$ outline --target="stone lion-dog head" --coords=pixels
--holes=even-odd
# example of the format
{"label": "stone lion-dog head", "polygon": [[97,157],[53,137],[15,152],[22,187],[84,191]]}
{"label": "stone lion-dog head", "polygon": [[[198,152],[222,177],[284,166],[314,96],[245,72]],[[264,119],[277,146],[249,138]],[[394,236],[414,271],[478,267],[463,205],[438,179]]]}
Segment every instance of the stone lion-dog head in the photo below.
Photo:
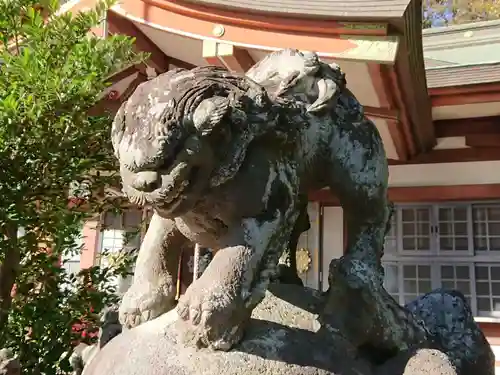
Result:
{"label": "stone lion-dog head", "polygon": [[151,204],[161,216],[173,217],[178,216],[190,210],[205,190],[218,186],[229,180],[236,174],[244,159],[247,147],[253,139],[273,127],[278,115],[275,107],[264,88],[242,75],[236,75],[218,67],[201,67],[189,71],[181,69],[170,71],[140,85],[128,100],[120,108],[113,122],[112,131],[112,142],[115,154],[119,161],[124,192],[131,202],[140,205]]}

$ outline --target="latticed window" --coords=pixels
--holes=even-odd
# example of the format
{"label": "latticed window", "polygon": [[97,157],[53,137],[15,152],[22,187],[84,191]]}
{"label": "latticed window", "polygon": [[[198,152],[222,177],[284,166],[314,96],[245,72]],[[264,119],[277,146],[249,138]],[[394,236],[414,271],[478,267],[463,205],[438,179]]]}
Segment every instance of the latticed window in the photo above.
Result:
{"label": "latticed window", "polygon": [[[119,251],[124,247],[135,247],[139,246],[140,240],[140,227],[142,219],[142,210],[125,210],[119,214],[112,212],[107,212],[104,216],[101,233],[101,250],[105,249],[110,252]],[[128,241],[124,242],[126,238]]]}
{"label": "latticed window", "polygon": [[500,318],[500,201],[492,203],[466,203],[403,205],[397,206],[391,229],[386,238],[385,254],[383,260],[385,271],[385,285],[390,294],[402,304],[410,302],[418,296],[440,287],[460,290],[468,300],[476,317]]}
{"label": "latticed window", "polygon": [[[102,224],[102,229],[100,233],[100,243],[99,252],[106,252],[110,254],[122,251],[122,250],[139,248],[141,240],[141,224],[143,216],[143,211],[135,209],[125,210],[118,214],[113,212],[107,212],[104,216]],[[131,283],[132,279],[130,276],[127,280],[114,280],[118,286],[118,291],[124,293]],[[103,266],[108,264],[108,259],[105,257],[100,257],[100,262]]]}

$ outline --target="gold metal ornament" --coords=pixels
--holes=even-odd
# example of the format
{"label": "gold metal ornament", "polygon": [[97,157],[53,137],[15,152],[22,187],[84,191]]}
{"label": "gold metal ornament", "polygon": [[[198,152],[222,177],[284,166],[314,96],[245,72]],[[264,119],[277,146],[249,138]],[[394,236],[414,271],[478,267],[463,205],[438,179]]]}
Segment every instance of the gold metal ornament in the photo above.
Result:
{"label": "gold metal ornament", "polygon": [[305,248],[298,248],[296,252],[296,258],[297,272],[300,274],[306,273],[310,268],[310,265],[312,261],[310,255],[309,251]]}

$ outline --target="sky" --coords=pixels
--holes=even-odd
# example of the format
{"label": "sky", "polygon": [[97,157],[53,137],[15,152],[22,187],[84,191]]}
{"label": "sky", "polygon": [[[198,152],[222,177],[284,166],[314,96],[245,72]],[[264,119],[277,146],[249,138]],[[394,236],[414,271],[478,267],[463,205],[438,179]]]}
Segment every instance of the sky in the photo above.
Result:
{"label": "sky", "polygon": [[427,3],[427,7],[425,4],[423,14],[424,19],[430,19],[432,27],[444,26],[452,20],[453,14],[451,10],[452,8],[451,0],[448,1],[449,4],[447,9],[443,13],[440,9],[439,12],[434,12],[430,6],[430,0],[423,0]]}

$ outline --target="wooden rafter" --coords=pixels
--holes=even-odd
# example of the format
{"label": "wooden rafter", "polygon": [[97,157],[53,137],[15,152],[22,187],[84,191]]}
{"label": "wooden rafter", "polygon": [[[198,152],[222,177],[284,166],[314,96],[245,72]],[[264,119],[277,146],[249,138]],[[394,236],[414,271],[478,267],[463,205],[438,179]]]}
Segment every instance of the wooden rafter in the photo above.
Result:
{"label": "wooden rafter", "polygon": [[135,46],[138,51],[145,52],[150,54],[148,64],[155,69],[158,74],[168,71],[169,65],[171,59],[152,41],[131,21],[120,15],[110,10],[107,15],[108,30],[110,34],[118,34],[127,35],[135,38]]}
{"label": "wooden rafter", "polygon": [[169,69],[173,66],[178,67],[176,68],[188,69],[188,70],[192,69],[196,67],[196,65],[190,63],[171,57],[169,57]]}
{"label": "wooden rafter", "polygon": [[147,81],[147,76],[139,71],[140,72],[136,72],[136,77],[121,91],[116,98],[110,98],[108,94],[98,102],[89,112],[90,115],[101,115],[105,113],[112,115],[116,114],[120,106],[130,97],[140,83]]}
{"label": "wooden rafter", "polygon": [[471,135],[500,134],[500,116],[491,116],[493,117],[473,118],[443,120],[435,121],[434,124],[436,131],[436,137],[457,137]]}
{"label": "wooden rafter", "polygon": [[[386,119],[389,131],[397,153],[399,160],[407,160],[416,153],[415,141],[410,129],[410,122],[405,105],[400,95],[397,79],[394,75],[390,75],[393,68],[376,63],[369,63],[368,68],[369,74],[371,79],[380,104],[379,112],[392,113],[392,116],[372,116]],[[369,110],[367,113],[365,106],[365,113],[370,116]]]}
{"label": "wooden rafter", "polygon": [[431,96],[432,107],[452,106],[456,106],[469,104],[490,103],[496,103],[500,102],[500,92],[495,92],[492,91],[488,92],[478,92],[466,94],[461,93],[448,95]]}
{"label": "wooden rafter", "polygon": [[467,147],[469,148],[445,149],[437,149],[420,155],[405,162],[394,160],[389,160],[389,164],[393,165],[408,164],[419,164],[442,163],[470,162],[481,161],[487,161],[500,160],[500,147]]}
{"label": "wooden rafter", "polygon": [[439,87],[433,87],[428,90],[432,103],[433,107],[460,105],[485,103],[500,102],[500,82],[489,82],[491,83],[467,84],[457,86]]}
{"label": "wooden rafter", "polygon": [[247,50],[240,48],[235,47],[229,44],[219,44],[217,53],[219,57],[227,68],[232,71],[240,73],[244,73],[252,67],[255,63],[255,62]]}
{"label": "wooden rafter", "polygon": [[114,84],[136,73],[141,72],[143,67],[139,66],[139,64],[134,64],[114,74],[108,78],[108,81],[113,84]]}
{"label": "wooden rafter", "polygon": [[379,107],[363,106],[365,115],[369,117],[377,118],[381,119],[392,120],[399,122],[399,117],[400,115],[398,110],[396,109],[384,108]]}
{"label": "wooden rafter", "polygon": [[437,138],[464,137],[464,148],[441,149],[435,149],[429,152],[418,155],[407,161],[390,160],[389,164],[416,164],[439,163],[467,162],[478,161],[500,160],[500,116],[493,116],[491,117],[441,120],[433,122]]}
{"label": "wooden rafter", "polygon": [[255,62],[246,49],[236,47],[232,45],[209,40],[205,40],[203,43],[203,57],[208,64],[218,66],[225,67],[231,71],[239,73],[244,73],[255,64]]}
{"label": "wooden rafter", "polygon": [[120,105],[130,98],[130,97],[141,83],[148,81],[148,77],[144,74],[139,73],[135,79],[126,87],[126,89],[121,92],[119,98]]}
{"label": "wooden rafter", "polygon": [[474,134],[466,136],[466,146],[471,147],[489,148],[496,147],[500,147],[500,132],[495,134]]}
{"label": "wooden rafter", "polygon": [[224,67],[224,66],[223,62],[219,59],[217,52],[217,47],[218,43],[214,41],[210,40],[204,40],[202,46],[202,55],[203,59],[207,62],[207,64],[215,66]]}
{"label": "wooden rafter", "polygon": [[478,84],[458,86],[442,87],[434,87],[428,89],[429,95],[432,97],[442,96],[465,95],[480,93],[496,92],[500,92],[500,82],[492,83]]}

